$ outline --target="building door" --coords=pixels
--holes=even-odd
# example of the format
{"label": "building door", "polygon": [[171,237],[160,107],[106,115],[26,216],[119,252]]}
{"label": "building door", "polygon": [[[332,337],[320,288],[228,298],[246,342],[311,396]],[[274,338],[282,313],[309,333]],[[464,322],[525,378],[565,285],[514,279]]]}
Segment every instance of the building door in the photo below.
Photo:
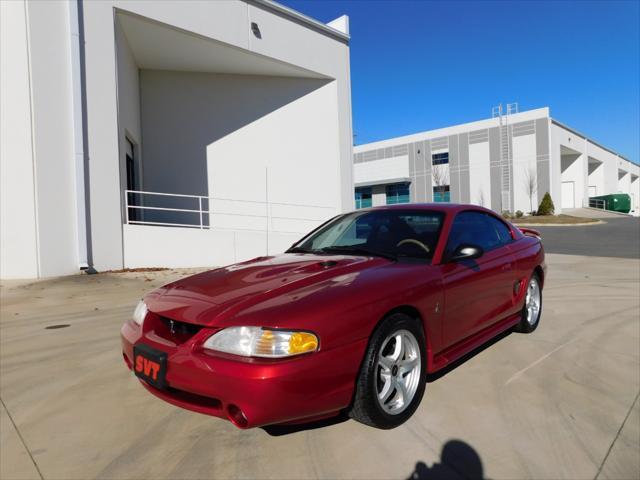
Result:
{"label": "building door", "polygon": [[570,181],[568,182],[562,182],[561,187],[561,206],[564,210],[564,208],[575,208],[575,182]]}
{"label": "building door", "polygon": [[[125,154],[126,170],[126,190],[138,190],[137,168],[135,154],[135,145],[127,138],[125,138],[126,148]],[[136,201],[139,195],[137,194],[127,192],[128,200],[128,205],[137,205]],[[129,208],[128,216],[129,220],[138,220],[138,209],[133,208]]]}

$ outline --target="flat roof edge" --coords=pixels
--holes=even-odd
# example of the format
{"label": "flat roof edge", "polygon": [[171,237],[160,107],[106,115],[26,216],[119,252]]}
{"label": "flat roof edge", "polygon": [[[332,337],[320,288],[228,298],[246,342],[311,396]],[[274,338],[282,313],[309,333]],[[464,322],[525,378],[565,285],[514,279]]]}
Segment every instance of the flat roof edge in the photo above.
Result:
{"label": "flat roof edge", "polygon": [[634,165],[638,166],[639,165],[627,158],[613,150],[609,148],[604,146],[585,135],[573,128],[566,125],[559,121],[554,118],[550,117],[552,123],[560,127],[565,129],[589,142],[598,147],[612,154],[617,156],[621,159],[626,161]]}
{"label": "flat roof edge", "polygon": [[322,31],[341,40],[350,41],[350,35],[344,33],[330,26],[286,6],[280,4],[272,0],[245,0],[249,3],[253,3],[274,11],[299,21]]}
{"label": "flat roof edge", "polygon": [[[466,128],[476,128],[478,129],[491,128],[485,124],[499,122],[498,117],[492,117],[437,128],[399,136],[356,145],[354,145],[354,150],[362,151],[366,151],[370,148],[382,148],[380,144],[395,143],[399,144],[416,141],[419,141],[428,137],[440,135],[448,136],[447,130]],[[542,107],[534,109],[527,110],[516,113],[510,115],[510,118],[517,117],[515,122],[524,121],[522,117],[531,117],[539,118],[546,117],[550,118],[549,107]]]}

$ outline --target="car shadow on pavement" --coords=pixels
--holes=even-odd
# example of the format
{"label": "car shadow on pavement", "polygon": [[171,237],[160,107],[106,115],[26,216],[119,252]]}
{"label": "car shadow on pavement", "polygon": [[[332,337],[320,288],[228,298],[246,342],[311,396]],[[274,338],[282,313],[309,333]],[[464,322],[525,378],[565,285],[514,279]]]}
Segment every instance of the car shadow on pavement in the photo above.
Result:
{"label": "car shadow on pavement", "polygon": [[457,368],[485,350],[507,337],[513,333],[513,329],[505,331],[488,341],[484,344],[443,368],[435,373],[427,375],[427,383],[431,383],[441,378]]}
{"label": "car shadow on pavement", "polygon": [[[273,425],[261,427],[265,432],[271,436],[280,436],[287,435],[303,431],[318,429],[342,423],[350,420],[345,411],[334,417],[300,424],[286,425]],[[511,329],[500,334],[475,350],[467,354],[436,373],[427,375],[427,383],[434,382],[460,366],[480,353],[511,334]]]}
{"label": "car shadow on pavement", "polygon": [[346,413],[340,413],[334,417],[300,424],[282,425],[273,425],[261,427],[265,432],[272,436],[279,436],[291,434],[303,431],[318,429],[342,423],[350,420]]}
{"label": "car shadow on pavement", "polygon": [[473,447],[460,440],[449,440],[442,448],[440,462],[434,463],[430,468],[423,462],[417,462],[413,471],[407,480],[453,480],[466,479],[471,480],[484,479],[483,465],[480,457]]}

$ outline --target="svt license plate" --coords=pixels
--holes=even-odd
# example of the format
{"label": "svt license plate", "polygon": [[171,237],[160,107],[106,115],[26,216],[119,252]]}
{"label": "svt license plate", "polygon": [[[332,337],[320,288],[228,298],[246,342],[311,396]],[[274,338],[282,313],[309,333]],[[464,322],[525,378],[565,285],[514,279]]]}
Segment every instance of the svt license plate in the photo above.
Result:
{"label": "svt license plate", "polygon": [[155,349],[145,344],[134,345],[133,349],[134,357],[133,368],[135,375],[155,387],[161,389],[166,387],[167,353]]}

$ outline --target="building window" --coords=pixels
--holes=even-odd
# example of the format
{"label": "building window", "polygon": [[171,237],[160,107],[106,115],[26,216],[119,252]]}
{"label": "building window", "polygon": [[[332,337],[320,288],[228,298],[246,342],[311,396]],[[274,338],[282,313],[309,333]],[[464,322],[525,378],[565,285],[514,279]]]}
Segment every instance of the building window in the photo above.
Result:
{"label": "building window", "polygon": [[126,184],[127,190],[137,190],[136,160],[135,155],[135,147],[132,141],[125,137],[125,143],[126,151],[125,149],[126,172]]}
{"label": "building window", "polygon": [[433,202],[450,202],[450,185],[444,185],[440,186],[433,186]]}
{"label": "building window", "polygon": [[386,186],[386,204],[389,205],[394,204],[409,203],[410,199],[409,184],[405,183],[399,184],[392,184]]}
{"label": "building window", "polygon": [[448,164],[449,162],[449,152],[446,152],[442,153],[437,153],[432,155],[432,165],[437,165]]}
{"label": "building window", "polygon": [[355,203],[356,209],[366,208],[372,206],[372,188],[368,187],[355,188]]}
{"label": "building window", "polygon": [[[136,152],[135,145],[130,139],[125,137],[125,149],[126,185],[126,189],[135,191],[138,190],[137,159],[135,154]],[[134,221],[139,220],[139,209],[129,208],[128,217],[130,221]],[[127,192],[129,204],[137,206],[138,194],[129,192]]]}

